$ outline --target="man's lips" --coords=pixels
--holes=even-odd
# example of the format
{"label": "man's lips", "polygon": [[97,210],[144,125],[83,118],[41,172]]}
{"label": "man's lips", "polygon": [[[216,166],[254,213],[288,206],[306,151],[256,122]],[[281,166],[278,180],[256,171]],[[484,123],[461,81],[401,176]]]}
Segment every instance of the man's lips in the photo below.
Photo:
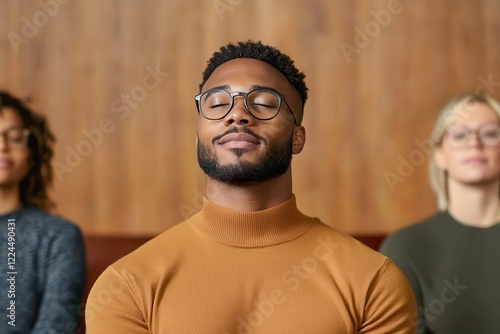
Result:
{"label": "man's lips", "polygon": [[232,133],[225,135],[218,140],[218,144],[222,145],[227,143],[236,142],[244,142],[253,144],[258,145],[260,142],[260,140],[252,135],[245,133]]}

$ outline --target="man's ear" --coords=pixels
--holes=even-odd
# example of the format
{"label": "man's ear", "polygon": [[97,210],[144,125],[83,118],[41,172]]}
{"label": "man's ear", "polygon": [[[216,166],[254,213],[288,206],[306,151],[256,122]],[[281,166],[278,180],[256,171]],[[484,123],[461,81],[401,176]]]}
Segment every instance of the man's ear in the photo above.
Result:
{"label": "man's ear", "polygon": [[439,145],[435,150],[432,158],[433,158],[435,163],[439,169],[444,170],[444,171],[447,170],[447,161],[444,153],[441,147]]}
{"label": "man's ear", "polygon": [[301,152],[305,144],[306,136],[306,132],[304,127],[302,126],[295,126],[294,128],[293,141],[292,154],[297,154]]}

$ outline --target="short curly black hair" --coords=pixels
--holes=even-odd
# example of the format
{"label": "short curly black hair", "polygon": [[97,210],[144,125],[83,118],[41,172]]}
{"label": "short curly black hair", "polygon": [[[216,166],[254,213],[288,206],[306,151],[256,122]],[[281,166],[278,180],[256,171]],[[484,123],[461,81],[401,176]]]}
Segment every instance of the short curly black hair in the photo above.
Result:
{"label": "short curly black hair", "polygon": [[230,43],[221,47],[219,51],[214,53],[208,61],[208,65],[203,73],[202,81],[199,86],[201,92],[203,86],[215,69],[224,63],[231,60],[241,58],[251,58],[266,62],[273,66],[283,74],[289,82],[298,92],[304,105],[307,99],[307,95],[308,89],[305,83],[305,74],[296,68],[293,61],[290,57],[274,47],[262,44],[261,40],[256,42],[248,39],[248,41],[240,42],[236,44]]}

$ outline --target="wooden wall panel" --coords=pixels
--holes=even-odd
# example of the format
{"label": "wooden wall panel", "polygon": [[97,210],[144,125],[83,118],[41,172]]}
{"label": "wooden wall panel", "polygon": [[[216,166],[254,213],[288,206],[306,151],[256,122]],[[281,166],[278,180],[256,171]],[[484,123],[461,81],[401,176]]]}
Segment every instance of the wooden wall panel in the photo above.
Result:
{"label": "wooden wall panel", "polygon": [[[195,152],[195,127],[197,116],[193,101],[207,58],[223,44],[244,39],[262,40],[290,54],[298,67],[306,72],[310,94],[304,121],[307,131],[306,149],[293,159],[294,185],[300,207],[305,213],[320,217],[327,223],[349,233],[387,233],[425,217],[435,211],[435,200],[427,181],[427,156],[418,145],[427,140],[439,108],[453,95],[478,88],[500,98],[500,28],[498,0],[467,1],[463,0],[420,1],[280,0],[157,0],[153,1],[115,0],[56,0],[22,1],[6,0],[0,2],[0,87],[20,96],[31,97],[33,107],[47,115],[58,138],[55,161],[68,169],[56,179],[54,190],[60,213],[79,224],[87,234],[156,234],[179,222],[199,208],[204,178],[197,164]],[[401,160],[415,161],[410,172],[391,188],[384,177],[388,171],[397,175]],[[347,45],[358,47],[348,58],[341,49]],[[13,43],[13,33],[24,40],[19,44]],[[27,21],[40,26],[30,31]],[[79,158],[70,154],[75,151],[85,154]]]}

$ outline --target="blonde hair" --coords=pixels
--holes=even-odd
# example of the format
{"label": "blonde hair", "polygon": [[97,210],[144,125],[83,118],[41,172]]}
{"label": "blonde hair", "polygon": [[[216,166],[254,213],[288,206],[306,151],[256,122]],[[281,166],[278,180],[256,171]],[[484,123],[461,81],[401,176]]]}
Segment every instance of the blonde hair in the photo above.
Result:
{"label": "blonde hair", "polygon": [[443,211],[447,210],[449,200],[447,182],[447,172],[438,167],[434,160],[435,149],[440,146],[444,135],[452,117],[458,116],[463,119],[469,118],[470,112],[467,107],[475,103],[481,103],[488,106],[500,117],[500,103],[490,96],[477,94],[465,94],[454,97],[445,104],[440,113],[433,129],[430,144],[429,173],[431,186],[437,197],[439,210]]}

